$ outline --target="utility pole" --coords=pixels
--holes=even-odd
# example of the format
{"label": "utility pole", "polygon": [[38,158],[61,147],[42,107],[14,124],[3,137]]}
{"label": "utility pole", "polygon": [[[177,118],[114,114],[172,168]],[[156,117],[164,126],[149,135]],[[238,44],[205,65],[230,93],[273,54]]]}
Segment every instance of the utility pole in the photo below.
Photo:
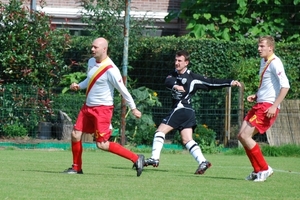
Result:
{"label": "utility pole", "polygon": [[32,11],[36,11],[36,0],[31,0],[30,7],[31,12]]}
{"label": "utility pole", "polygon": [[[127,86],[127,80],[128,60],[128,55],[129,37],[130,11],[130,0],[125,0],[125,10],[124,29],[124,39],[123,58],[123,65],[122,69],[123,71],[123,75],[122,75],[125,86]],[[125,144],[126,118],[126,114],[127,106],[125,101],[123,97],[122,96],[121,107],[121,145],[124,146]]]}

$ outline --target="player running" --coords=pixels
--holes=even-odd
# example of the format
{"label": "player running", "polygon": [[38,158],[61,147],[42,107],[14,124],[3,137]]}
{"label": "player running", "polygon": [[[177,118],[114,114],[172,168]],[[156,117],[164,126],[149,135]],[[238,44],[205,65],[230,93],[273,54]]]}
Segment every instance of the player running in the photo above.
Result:
{"label": "player running", "polygon": [[211,166],[210,162],[206,160],[198,144],[193,140],[192,135],[196,125],[195,111],[192,107],[192,97],[196,92],[198,90],[207,90],[233,86],[241,87],[241,84],[237,81],[229,79],[219,79],[209,78],[193,73],[187,68],[190,61],[190,56],[187,51],[181,50],[176,53],[175,60],[175,71],[173,71],[166,77],[165,82],[166,87],[171,90],[172,96],[172,109],[168,115],[164,118],[155,133],[153,141],[152,152],[152,156],[145,160],[145,166],[151,165],[158,168],[160,155],[165,139],[165,135],[174,129],[178,130],[180,132],[183,144],[198,163],[198,167],[194,174],[204,174],[207,169]]}

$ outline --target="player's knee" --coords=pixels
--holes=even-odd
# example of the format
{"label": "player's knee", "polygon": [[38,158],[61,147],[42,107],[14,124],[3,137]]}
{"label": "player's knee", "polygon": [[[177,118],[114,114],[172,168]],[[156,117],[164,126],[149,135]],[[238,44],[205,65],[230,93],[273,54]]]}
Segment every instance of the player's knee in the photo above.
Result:
{"label": "player's knee", "polygon": [[191,152],[196,151],[194,150],[200,149],[199,145],[193,140],[191,140],[185,143],[183,143],[188,151]]}
{"label": "player's knee", "polygon": [[99,149],[107,151],[109,147],[109,142],[107,141],[105,142],[96,142],[97,149],[98,147]]}
{"label": "player's knee", "polygon": [[162,142],[165,140],[165,134],[163,132],[157,131],[159,132],[156,132],[154,136],[154,140]]}
{"label": "player's knee", "polygon": [[243,138],[241,134],[241,132],[237,135],[237,138],[240,142]]}
{"label": "player's knee", "polygon": [[238,133],[237,138],[239,141],[243,141],[247,140],[247,139],[252,137],[253,136],[246,133],[243,131],[242,131]]}
{"label": "player's knee", "polygon": [[71,134],[71,140],[75,142],[78,141],[82,140],[81,139],[82,133],[81,131],[73,130]]}

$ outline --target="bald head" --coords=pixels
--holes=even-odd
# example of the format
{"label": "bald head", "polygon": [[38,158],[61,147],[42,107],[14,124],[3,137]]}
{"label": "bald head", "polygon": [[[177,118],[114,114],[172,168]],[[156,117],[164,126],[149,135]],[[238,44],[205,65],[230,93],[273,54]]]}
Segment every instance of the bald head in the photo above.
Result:
{"label": "bald head", "polygon": [[96,39],[95,39],[93,43],[100,45],[107,48],[108,47],[108,43],[106,39],[101,37]]}
{"label": "bald head", "polygon": [[100,37],[100,38],[95,39],[92,44],[92,49],[91,49],[93,56],[96,60],[96,61],[100,63],[101,62],[105,59],[106,59],[107,56],[108,44],[107,40],[104,38]]}

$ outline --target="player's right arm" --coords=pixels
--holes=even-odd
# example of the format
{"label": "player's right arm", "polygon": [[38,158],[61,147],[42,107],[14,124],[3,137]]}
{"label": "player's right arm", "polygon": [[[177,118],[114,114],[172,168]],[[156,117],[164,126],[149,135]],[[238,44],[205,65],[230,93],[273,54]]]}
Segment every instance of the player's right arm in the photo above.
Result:
{"label": "player's right arm", "polygon": [[248,103],[249,102],[253,102],[256,101],[257,98],[256,94],[252,94],[254,95],[249,95],[247,98]]}
{"label": "player's right arm", "polygon": [[80,89],[84,89],[87,88],[88,83],[88,79],[85,79],[85,80],[79,83],[80,84],[74,83],[73,82],[70,86],[70,89],[76,91]]}
{"label": "player's right arm", "polygon": [[176,89],[175,90],[177,89],[173,87],[176,87],[177,83],[177,78],[175,74],[173,74],[176,72],[172,72],[174,73],[171,73],[166,77],[165,81],[165,85],[168,89],[172,90]]}
{"label": "player's right arm", "polygon": [[77,83],[73,83],[70,85],[70,89],[76,91],[80,89],[79,85]]}

